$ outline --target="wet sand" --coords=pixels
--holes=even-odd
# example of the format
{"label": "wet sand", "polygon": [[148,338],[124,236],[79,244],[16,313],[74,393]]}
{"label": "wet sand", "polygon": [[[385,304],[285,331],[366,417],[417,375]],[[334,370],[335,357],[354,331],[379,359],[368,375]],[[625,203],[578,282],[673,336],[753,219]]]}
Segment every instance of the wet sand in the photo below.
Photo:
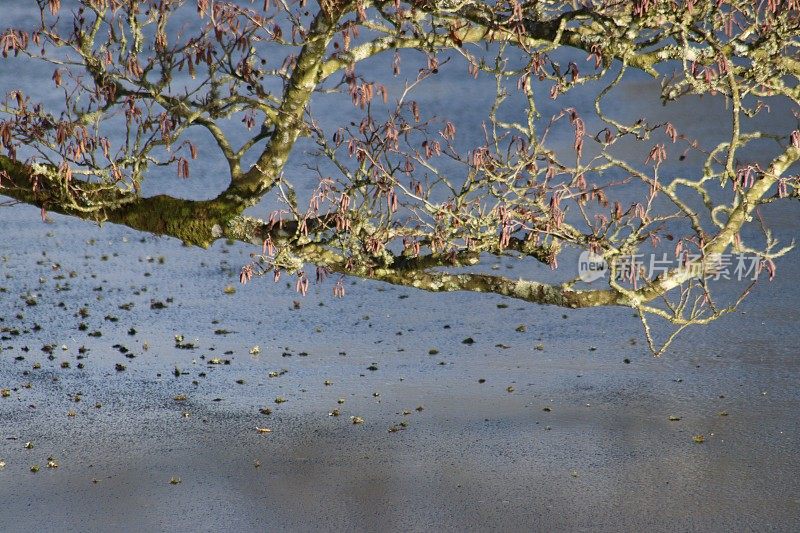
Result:
{"label": "wet sand", "polygon": [[[10,389],[0,402],[0,531],[127,530],[216,531],[313,530],[412,530],[791,531],[800,528],[797,320],[798,253],[780,263],[778,280],[758,288],[739,314],[683,335],[668,354],[656,360],[644,348],[639,324],[628,309],[564,311],[491,296],[468,294],[435,295],[369,282],[348,285],[346,299],[332,299],[330,284],[314,288],[305,299],[268,279],[239,287],[235,276],[251,251],[247,246],[219,244],[207,252],[113,226],[97,227],[55,216],[53,224],[38,223],[36,210],[18,207],[0,210],[7,238],[0,240],[0,338],[0,388]],[[514,272],[513,260],[496,266]]]}

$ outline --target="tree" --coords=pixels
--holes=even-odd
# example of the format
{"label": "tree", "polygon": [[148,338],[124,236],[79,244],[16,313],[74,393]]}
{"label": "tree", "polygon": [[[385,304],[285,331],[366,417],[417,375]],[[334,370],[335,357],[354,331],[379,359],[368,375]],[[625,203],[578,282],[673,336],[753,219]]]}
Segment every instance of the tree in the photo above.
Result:
{"label": "tree", "polygon": [[[7,28],[0,37],[3,57],[52,65],[50,84],[64,96],[54,109],[11,86],[0,109],[0,186],[7,197],[51,211],[98,222],[112,222],[206,247],[221,237],[257,244],[252,263],[242,267],[242,283],[257,275],[294,275],[300,293],[309,287],[308,265],[316,266],[317,281],[335,273],[435,291],[472,290],[565,307],[629,306],[641,317],[651,349],[658,355],[689,324],[705,324],[733,310],[756,281],[723,304],[714,291],[726,253],[750,254],[756,271],[775,276],[775,259],[788,252],[761,221],[759,206],[798,198],[798,176],[789,174],[800,155],[800,131],[771,132],[752,129],[752,121],[774,105],[787,105],[798,118],[800,1],[796,0],[637,0],[633,1],[321,0],[314,6],[304,0],[73,0],[37,0],[35,28]],[[711,147],[682,133],[674,121],[622,120],[603,110],[608,94],[628,81],[633,71],[661,80],[661,99],[666,106],[694,94],[725,100],[729,113],[727,140]],[[466,92],[473,78],[493,77],[497,91],[485,117],[482,142],[465,146],[456,124],[413,100],[444,68],[460,70]],[[490,258],[511,255],[557,267],[559,256],[576,251],[609,270],[601,288],[580,278],[551,282],[506,277],[483,268]],[[202,161],[222,157],[228,174],[219,178],[221,193],[207,201],[141,193],[145,179],[188,179]],[[294,187],[299,177],[284,174],[287,161],[300,138],[316,143],[315,185],[308,191]],[[362,63],[387,54],[395,77],[415,53],[425,59],[403,88],[390,95],[382,72],[373,80]],[[361,120],[326,128],[311,103],[338,94],[360,114]],[[562,100],[577,89],[593,91],[593,114],[568,105],[551,117],[538,111],[542,99]],[[644,270],[643,254],[668,251],[676,263],[656,274]],[[652,339],[648,316],[663,318],[677,327],[661,347]],[[215,153],[201,153],[191,134],[199,129],[215,140]],[[263,220],[244,213],[262,201],[282,203]],[[568,151],[549,139],[565,129],[573,139]],[[763,162],[742,158],[750,145],[758,145]],[[695,164],[668,171],[668,156]],[[345,294],[341,276],[333,285],[334,295]],[[747,226],[760,227],[763,236],[753,238]]]}

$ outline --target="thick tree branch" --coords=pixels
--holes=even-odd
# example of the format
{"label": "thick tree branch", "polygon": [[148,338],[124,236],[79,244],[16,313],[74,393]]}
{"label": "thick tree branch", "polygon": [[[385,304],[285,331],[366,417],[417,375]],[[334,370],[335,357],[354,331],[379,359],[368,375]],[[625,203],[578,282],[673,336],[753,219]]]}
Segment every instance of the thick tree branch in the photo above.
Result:
{"label": "thick tree branch", "polygon": [[310,98],[320,80],[321,63],[329,43],[337,28],[336,23],[343,13],[341,8],[330,12],[322,10],[318,13],[310,27],[306,41],[298,57],[294,69],[284,92],[281,105],[277,113],[274,129],[267,146],[250,170],[235,178],[225,195],[229,199],[238,201],[244,205],[255,203],[262,195],[277,183],[295,142],[305,129],[303,118]]}

